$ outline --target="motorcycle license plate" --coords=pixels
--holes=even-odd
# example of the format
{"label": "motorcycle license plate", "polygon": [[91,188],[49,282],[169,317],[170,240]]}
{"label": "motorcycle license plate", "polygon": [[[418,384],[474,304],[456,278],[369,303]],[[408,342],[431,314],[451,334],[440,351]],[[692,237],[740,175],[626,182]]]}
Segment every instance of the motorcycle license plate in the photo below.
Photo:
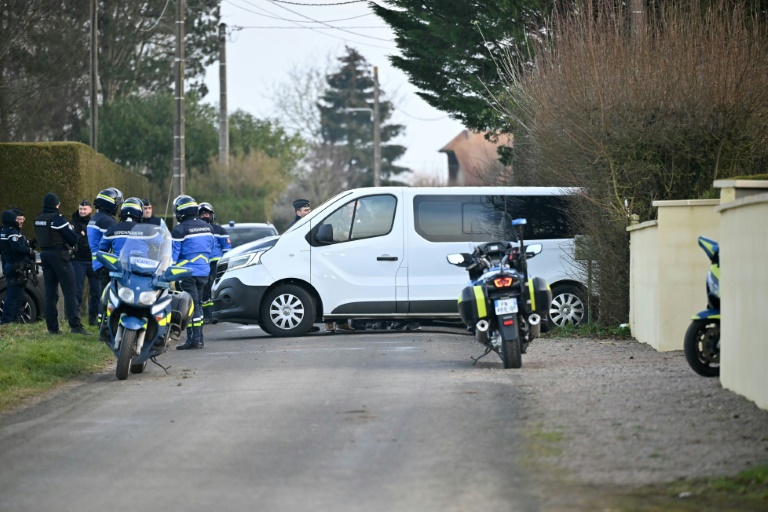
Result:
{"label": "motorcycle license plate", "polygon": [[500,315],[514,313],[518,312],[517,298],[511,298],[509,299],[500,299],[494,301],[495,309],[495,314]]}

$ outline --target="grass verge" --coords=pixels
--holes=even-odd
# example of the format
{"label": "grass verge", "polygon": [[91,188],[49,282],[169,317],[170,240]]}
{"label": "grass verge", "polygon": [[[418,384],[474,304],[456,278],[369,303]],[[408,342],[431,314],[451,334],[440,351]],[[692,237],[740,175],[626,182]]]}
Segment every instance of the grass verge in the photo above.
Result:
{"label": "grass verge", "polygon": [[620,326],[614,327],[606,327],[595,324],[585,324],[578,326],[568,324],[562,327],[553,329],[545,333],[540,334],[542,338],[596,338],[605,339],[609,338],[614,339],[628,339],[632,337],[629,327],[624,327]]}
{"label": "grass verge", "polygon": [[44,321],[33,324],[9,324],[0,326],[0,411],[7,410],[19,405],[27,399],[41,395],[57,385],[79,376],[101,371],[113,356],[106,345],[99,341],[95,328],[87,328],[94,335],[88,336],[69,334],[67,326],[62,326],[61,335],[49,335]]}

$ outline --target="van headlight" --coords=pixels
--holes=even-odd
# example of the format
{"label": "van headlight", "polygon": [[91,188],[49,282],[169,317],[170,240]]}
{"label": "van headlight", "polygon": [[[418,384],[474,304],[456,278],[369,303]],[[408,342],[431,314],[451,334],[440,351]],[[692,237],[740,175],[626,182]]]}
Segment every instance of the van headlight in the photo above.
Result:
{"label": "van headlight", "polygon": [[260,264],[261,256],[267,251],[264,250],[253,253],[248,253],[240,255],[230,259],[227,271],[229,271],[253,265]]}

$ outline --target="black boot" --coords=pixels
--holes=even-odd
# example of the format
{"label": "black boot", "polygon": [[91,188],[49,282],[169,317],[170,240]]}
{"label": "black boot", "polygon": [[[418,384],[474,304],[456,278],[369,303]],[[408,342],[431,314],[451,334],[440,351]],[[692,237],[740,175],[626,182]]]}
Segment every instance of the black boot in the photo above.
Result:
{"label": "black boot", "polygon": [[93,333],[91,333],[85,329],[82,325],[76,325],[78,326],[71,327],[71,333],[90,336]]}
{"label": "black boot", "polygon": [[176,347],[177,350],[191,350],[203,348],[197,343],[191,342],[189,340],[183,344]]}

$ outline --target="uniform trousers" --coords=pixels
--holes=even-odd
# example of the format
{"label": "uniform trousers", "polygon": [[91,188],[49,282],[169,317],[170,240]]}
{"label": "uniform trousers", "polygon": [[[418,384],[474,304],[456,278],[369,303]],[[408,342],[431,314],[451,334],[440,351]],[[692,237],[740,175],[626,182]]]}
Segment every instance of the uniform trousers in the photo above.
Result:
{"label": "uniform trousers", "polygon": [[3,274],[6,278],[7,287],[3,305],[2,316],[0,323],[4,324],[13,322],[17,320],[23,299],[24,295],[24,288],[15,283],[16,264],[12,263],[6,263],[3,267]]}
{"label": "uniform trousers", "polygon": [[87,261],[73,260],[72,264],[75,278],[76,294],[79,311],[83,299],[85,279],[87,278],[89,286],[89,300],[88,304],[89,322],[92,318],[95,321],[99,312],[100,304],[100,291],[101,293],[100,281],[92,267],[91,261]]}
{"label": "uniform trousers", "polygon": [[202,297],[208,278],[207,276],[194,276],[183,279],[179,282],[180,288],[190,294],[194,305],[193,316],[187,329],[187,337],[186,344],[202,346],[204,344],[203,333],[203,329],[204,317],[202,305]]}
{"label": "uniform trousers", "polygon": [[41,255],[41,260],[43,271],[45,290],[45,319],[48,330],[54,332],[59,331],[58,316],[58,290],[60,285],[64,299],[65,313],[70,327],[75,328],[82,325],[79,317],[74,274],[71,262],[63,259],[61,255],[61,250],[42,250]]}

